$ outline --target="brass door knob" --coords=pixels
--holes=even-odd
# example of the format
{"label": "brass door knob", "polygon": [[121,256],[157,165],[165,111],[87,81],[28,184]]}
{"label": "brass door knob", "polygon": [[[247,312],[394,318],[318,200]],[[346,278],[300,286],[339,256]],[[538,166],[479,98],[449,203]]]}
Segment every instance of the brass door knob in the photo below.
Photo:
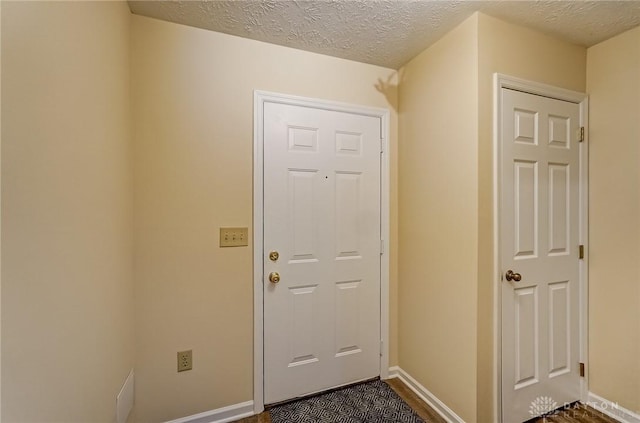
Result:
{"label": "brass door knob", "polygon": [[269,275],[269,280],[270,282],[275,284],[279,282],[280,280],[280,276],[278,272],[271,272]]}
{"label": "brass door knob", "polygon": [[505,275],[506,280],[509,281],[519,282],[522,278],[521,274],[513,272],[512,270],[508,270]]}

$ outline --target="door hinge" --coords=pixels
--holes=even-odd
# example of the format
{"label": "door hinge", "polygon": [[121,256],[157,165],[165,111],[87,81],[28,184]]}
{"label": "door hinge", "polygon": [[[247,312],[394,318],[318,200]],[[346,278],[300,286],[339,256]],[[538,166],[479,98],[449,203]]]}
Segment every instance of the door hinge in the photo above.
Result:
{"label": "door hinge", "polygon": [[381,358],[383,355],[383,340],[380,340],[380,351],[379,353]]}
{"label": "door hinge", "polygon": [[383,153],[384,153],[384,140],[382,137],[380,140],[380,152]]}
{"label": "door hinge", "polygon": [[581,362],[580,364],[579,362],[579,371],[580,377],[585,377],[585,364]]}
{"label": "door hinge", "polygon": [[380,240],[380,255],[383,255],[384,253],[384,240]]}
{"label": "door hinge", "polygon": [[584,259],[584,245],[579,245],[579,259]]}
{"label": "door hinge", "polygon": [[584,141],[585,133],[585,129],[584,127],[580,127],[579,132],[579,142],[583,142]]}

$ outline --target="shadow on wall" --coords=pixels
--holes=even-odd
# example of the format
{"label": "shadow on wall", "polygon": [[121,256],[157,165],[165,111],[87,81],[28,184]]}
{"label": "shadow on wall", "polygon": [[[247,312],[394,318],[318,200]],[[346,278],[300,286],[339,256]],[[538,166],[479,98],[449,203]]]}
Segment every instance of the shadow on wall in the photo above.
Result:
{"label": "shadow on wall", "polygon": [[400,71],[394,72],[388,75],[386,82],[379,78],[378,77],[378,82],[374,86],[378,92],[382,93],[385,97],[389,105],[398,113],[398,90],[404,74],[404,67]]}

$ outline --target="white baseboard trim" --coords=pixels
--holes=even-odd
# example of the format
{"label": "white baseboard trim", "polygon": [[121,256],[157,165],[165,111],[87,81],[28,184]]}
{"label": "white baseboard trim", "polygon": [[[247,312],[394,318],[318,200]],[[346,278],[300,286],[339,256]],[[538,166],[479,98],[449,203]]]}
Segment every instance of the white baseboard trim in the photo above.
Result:
{"label": "white baseboard trim", "polygon": [[463,419],[447,406],[428,390],[398,366],[389,367],[389,378],[398,378],[449,423],[465,423]]}
{"label": "white baseboard trim", "polygon": [[620,406],[616,403],[605,399],[589,391],[587,404],[593,408],[623,423],[640,423],[640,415]]}
{"label": "white baseboard trim", "polygon": [[131,369],[129,374],[116,398],[116,423],[126,423],[126,422],[133,407],[134,401],[134,369]]}
{"label": "white baseboard trim", "polygon": [[247,401],[242,403],[232,405],[181,418],[165,422],[168,423],[225,423],[230,422],[254,415],[254,401]]}

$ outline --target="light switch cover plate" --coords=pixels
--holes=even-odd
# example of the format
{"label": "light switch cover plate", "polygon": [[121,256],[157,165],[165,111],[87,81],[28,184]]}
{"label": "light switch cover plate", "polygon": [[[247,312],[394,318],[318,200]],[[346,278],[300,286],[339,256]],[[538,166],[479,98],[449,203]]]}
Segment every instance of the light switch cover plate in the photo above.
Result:
{"label": "light switch cover plate", "polygon": [[220,247],[229,247],[248,246],[248,227],[220,227]]}

